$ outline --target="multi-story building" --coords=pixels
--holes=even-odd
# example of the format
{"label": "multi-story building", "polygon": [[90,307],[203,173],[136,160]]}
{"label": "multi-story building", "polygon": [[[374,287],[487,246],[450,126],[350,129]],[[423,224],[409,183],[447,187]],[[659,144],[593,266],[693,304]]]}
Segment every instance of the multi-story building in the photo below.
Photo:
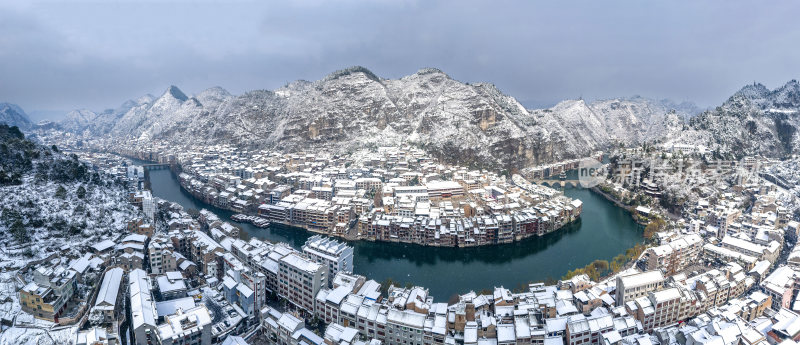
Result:
{"label": "multi-story building", "polygon": [[722,238],[727,234],[729,225],[735,222],[735,220],[741,216],[741,211],[737,209],[720,206],[709,214],[709,223],[713,224],[717,227],[718,231],[717,237]]}
{"label": "multi-story building", "polygon": [[141,192],[143,193],[142,202],[142,210],[146,218],[151,224],[155,224],[156,207],[155,200],[152,196],[149,190],[145,190]]}
{"label": "multi-story building", "polygon": [[152,285],[146,272],[140,269],[136,269],[130,272],[128,280],[128,289],[130,302],[131,316],[130,326],[133,332],[133,343],[137,345],[149,345],[158,344],[157,334],[157,326],[156,322],[158,318],[153,297],[151,291]]}
{"label": "multi-story building", "polygon": [[727,313],[734,314],[746,321],[750,322],[755,320],[763,315],[765,311],[771,307],[771,297],[760,291],[755,291],[748,296],[741,298],[731,300],[727,305],[711,309],[707,312],[711,316],[721,316]]}
{"label": "multi-story building", "polygon": [[750,256],[737,251],[726,248],[709,243],[706,243],[703,247],[703,255],[704,259],[721,263],[728,262],[737,262],[743,267],[748,270],[753,268],[758,261],[759,261],[757,257]]}
{"label": "multi-story building", "polygon": [[366,178],[359,178],[355,180],[355,187],[358,189],[362,189],[368,191],[381,191],[383,183],[380,179],[374,177],[370,178],[364,177]]}
{"label": "multi-story building", "polygon": [[438,181],[436,182],[430,182],[426,184],[429,199],[433,200],[444,199],[464,195],[465,191],[464,187],[460,184],[454,181]]}
{"label": "multi-story building", "polygon": [[290,219],[292,223],[304,226],[312,231],[323,232],[327,233],[335,225],[337,206],[326,200],[320,199],[306,198],[295,204],[289,209]]}
{"label": "multi-story building", "polygon": [[344,301],[352,291],[351,287],[341,286],[333,290],[327,289],[322,289],[316,296],[315,307],[314,314],[321,320],[323,320],[327,323],[336,322],[340,322],[339,316],[342,305]]}
{"label": "multi-story building", "polygon": [[261,312],[262,327],[265,333],[272,343],[284,345],[317,344],[321,345],[325,344],[324,339],[305,327],[305,322],[289,313],[282,313],[270,307],[265,307]]}
{"label": "multi-story building", "polygon": [[29,283],[19,291],[20,304],[23,310],[37,318],[54,322],[58,322],[58,319],[65,310],[69,299],[73,296],[76,286],[76,272],[62,267],[49,268],[45,267],[40,267],[34,271],[34,281]]}
{"label": "multi-story building", "polygon": [[[334,277],[339,272],[353,272],[353,247],[349,246],[345,243],[318,235],[309,238],[302,248],[303,252],[313,261],[321,265],[326,266],[330,277]],[[332,288],[333,280],[329,278],[328,287]]]}
{"label": "multi-story building", "polygon": [[737,236],[727,236],[721,240],[721,247],[731,250],[750,256],[757,258],[761,260],[766,260],[774,263],[779,253],[780,245],[777,241],[771,241],[769,246],[764,246],[742,238],[737,237]]}
{"label": "multi-story building", "polygon": [[327,286],[328,274],[327,267],[309,260],[295,253],[284,256],[279,261],[278,286],[278,295],[286,299],[293,305],[309,313],[313,313],[315,304],[315,299],[320,289]]}
{"label": "multi-story building", "polygon": [[794,268],[790,266],[781,266],[776,269],[761,282],[761,290],[766,294],[771,297],[772,309],[777,310],[784,308],[790,309],[798,290],[800,290],[800,273]]}
{"label": "multi-story building", "polygon": [[594,316],[589,318],[583,317],[570,318],[567,323],[565,339],[567,340],[566,345],[577,345],[581,344],[602,345],[603,335],[604,334],[615,330],[613,318],[611,314],[606,314],[599,316]]}
{"label": "multi-story building", "polygon": [[127,224],[128,231],[134,234],[139,234],[144,235],[149,238],[153,236],[154,232],[154,228],[153,223],[149,223],[149,220],[138,218],[131,221]]}
{"label": "multi-story building", "polygon": [[164,323],[158,326],[157,331],[158,340],[160,345],[211,345],[211,317],[206,305],[199,305],[185,311],[178,309],[176,313],[164,317]]}
{"label": "multi-story building", "polygon": [[696,263],[702,252],[703,241],[698,234],[690,234],[670,241],[670,242],[659,246],[648,248],[645,253],[645,257],[648,270],[661,270],[667,275],[673,275],[679,272],[693,264]]}
{"label": "multi-story building", "polygon": [[124,310],[118,302],[120,296],[119,292],[122,285],[122,281],[124,272],[122,268],[117,267],[109,270],[105,274],[99,291],[93,309],[100,311],[103,316],[103,323],[113,323],[119,320],[121,315],[123,315]]}
{"label": "multi-story building", "polygon": [[386,316],[386,329],[385,344],[392,344],[424,345],[423,333],[425,325],[426,315],[410,310],[404,310],[390,309]]}
{"label": "multi-story building", "polygon": [[624,276],[618,276],[616,283],[616,302],[617,306],[623,306],[628,301],[634,300],[640,297],[645,296],[650,292],[663,288],[664,276],[659,270],[650,271]]}
{"label": "multi-story building", "polygon": [[188,244],[188,256],[194,263],[198,265],[198,269],[204,274],[210,276],[217,276],[217,271],[222,268],[216,266],[218,254],[222,254],[226,251],[219,243],[213,240],[210,236],[203,232],[194,230],[189,230],[184,235]]}
{"label": "multi-story building", "polygon": [[171,240],[165,236],[161,235],[153,237],[148,246],[148,256],[150,267],[150,273],[156,275],[163,274],[170,271],[175,271],[177,268],[177,263],[174,255],[175,251]]}
{"label": "multi-story building", "polygon": [[669,288],[649,293],[648,296],[639,297],[633,301],[626,303],[626,311],[640,322],[645,332],[649,332],[657,328],[669,326],[681,321],[695,316],[703,310],[694,295],[687,289],[676,287]]}

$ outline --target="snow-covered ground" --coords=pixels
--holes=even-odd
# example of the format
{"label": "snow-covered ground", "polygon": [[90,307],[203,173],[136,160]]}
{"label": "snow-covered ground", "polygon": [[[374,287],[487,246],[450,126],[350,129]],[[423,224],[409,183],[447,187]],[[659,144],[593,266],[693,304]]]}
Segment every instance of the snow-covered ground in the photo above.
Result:
{"label": "snow-covered ground", "polygon": [[12,327],[0,333],[0,345],[17,345],[26,344],[49,345],[55,345],[74,344],[77,330],[77,327],[68,327],[48,329],[43,328],[21,327]]}
{"label": "snow-covered ground", "polygon": [[33,261],[44,259],[54,254],[60,258],[106,239],[114,238],[126,231],[127,222],[140,216],[140,211],[128,201],[128,191],[124,185],[109,175],[95,171],[86,165],[79,163],[76,156],[67,156],[54,149],[35,146],[28,141],[0,133],[4,148],[11,148],[9,156],[1,157],[2,168],[21,172],[19,184],[0,185],[0,319],[13,325],[0,333],[0,345],[11,344],[73,344],[75,339],[76,327],[66,327],[38,319],[22,311],[18,298],[18,291],[24,284],[16,278],[18,271]]}
{"label": "snow-covered ground", "polygon": [[[111,184],[98,185],[80,181],[61,183],[50,181],[36,183],[31,175],[23,177],[23,184],[14,186],[5,186],[0,189],[0,206],[4,217],[12,219],[0,222],[0,236],[3,240],[0,244],[0,269],[19,269],[29,261],[41,259],[61,250],[64,245],[74,248],[94,243],[100,238],[110,237],[126,228],[127,222],[135,218],[139,212],[127,200],[127,193],[122,186]],[[13,218],[20,218],[30,240],[19,241],[9,232],[13,224]],[[82,187],[86,190],[85,196],[81,199],[76,191]],[[62,197],[56,195],[61,186],[67,193]]]}

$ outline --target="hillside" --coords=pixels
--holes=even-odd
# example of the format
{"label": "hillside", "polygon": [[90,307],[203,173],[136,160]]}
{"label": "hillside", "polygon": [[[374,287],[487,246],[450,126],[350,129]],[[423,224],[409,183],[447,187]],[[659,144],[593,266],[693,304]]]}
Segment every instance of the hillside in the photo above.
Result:
{"label": "hillside", "polygon": [[[399,79],[383,79],[361,66],[332,73],[319,81],[295,81],[275,90],[257,90],[234,96],[218,86],[189,96],[173,85],[158,97],[148,95],[123,103],[120,107],[97,113],[87,110],[72,111],[57,128],[84,137],[149,140],[157,139],[180,143],[212,144],[225,143],[248,147],[267,147],[293,151],[324,148],[347,152],[371,147],[408,143],[424,148],[437,157],[462,164],[511,170],[581,156],[622,143],[629,145],[664,142],[703,145],[724,156],[733,158],[748,155],[781,157],[798,152],[800,141],[796,133],[800,124],[800,85],[795,79],[772,91],[760,84],[746,85],[718,107],[695,116],[700,110],[689,102],[679,103],[635,97],[593,101],[565,100],[548,109],[526,109],[514,98],[504,94],[493,85],[484,83],[462,83],[435,69],[425,69]],[[38,126],[38,130],[52,130],[53,126]],[[6,112],[19,108],[6,105]]]}
{"label": "hillside", "polygon": [[33,126],[29,118],[22,108],[14,104],[8,103],[0,103],[0,124],[5,124],[9,126],[16,126],[24,130],[30,129]]}
{"label": "hillside", "polygon": [[800,148],[800,137],[796,134],[800,124],[798,114],[800,107],[800,84],[794,79],[774,90],[768,90],[764,85],[756,84],[746,86],[732,96],[720,106],[713,110],[706,111],[690,121],[692,127],[709,147],[729,156],[760,155],[771,157],[782,157],[797,153]]}
{"label": "hillside", "polygon": [[123,184],[104,174],[93,170],[74,155],[64,155],[55,148],[43,147],[30,141],[15,127],[0,125],[0,177],[6,176],[0,183],[0,265],[0,269],[18,268],[28,260],[41,258],[58,251],[65,244],[77,245],[91,243],[101,236],[106,236],[125,229],[127,222],[138,214],[138,210],[127,202],[127,190]]}
{"label": "hillside", "polygon": [[693,115],[680,111],[671,115],[671,109],[659,102],[638,98],[592,102],[566,101],[550,109],[527,110],[513,97],[504,94],[493,85],[484,83],[471,84],[459,82],[438,69],[424,69],[400,79],[383,79],[363,67],[354,67],[333,73],[316,82],[296,81],[274,91],[256,90],[236,96],[217,86],[190,97],[173,85],[158,97],[146,96],[134,101],[128,101],[119,108],[98,113],[75,111],[61,125],[66,130],[88,136],[107,136],[115,138],[158,139],[182,143],[229,143],[250,147],[272,147],[288,150],[300,150],[323,147],[343,151],[409,142],[424,148],[438,157],[471,165],[511,169],[585,155],[617,141],[636,142],[682,126],[684,118]]}
{"label": "hillside", "polygon": [[678,110],[662,103],[639,97],[620,99],[600,100],[588,103],[582,100],[571,100],[563,101],[549,109],[530,110],[531,114],[538,119],[538,123],[549,130],[562,141],[561,147],[569,147],[571,151],[580,152],[582,147],[592,150],[602,149],[617,143],[625,143],[629,145],[660,140],[684,129],[685,119],[693,115],[684,109]]}

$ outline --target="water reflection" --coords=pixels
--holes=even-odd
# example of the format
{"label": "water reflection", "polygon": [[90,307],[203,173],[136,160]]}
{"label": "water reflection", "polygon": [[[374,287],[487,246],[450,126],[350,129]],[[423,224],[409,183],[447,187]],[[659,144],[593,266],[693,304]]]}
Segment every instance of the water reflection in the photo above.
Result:
{"label": "water reflection", "polygon": [[[569,270],[584,266],[596,259],[609,260],[642,240],[638,227],[625,210],[616,207],[602,197],[587,190],[567,188],[564,193],[568,196],[581,199],[584,203],[582,218],[561,230],[540,238],[531,238],[511,244],[466,248],[441,248],[395,243],[357,241],[351,243],[355,249],[354,266],[357,273],[380,282],[387,278],[404,283],[408,282],[428,287],[437,301],[471,290],[477,291],[499,285],[512,288],[528,282],[561,277]],[[232,212],[206,205],[181,189],[175,176],[169,170],[154,170],[149,173],[154,196],[177,202],[185,207],[198,209],[207,208],[227,221]],[[267,229],[261,229],[246,223],[236,224],[243,229],[242,236],[246,238],[253,236],[271,241],[285,242],[299,249],[311,233],[299,228],[277,224]]]}
{"label": "water reflection", "polygon": [[[534,252],[539,252],[558,242],[564,237],[579,231],[582,220],[577,220],[562,231],[558,231],[539,238],[527,238],[520,242],[493,246],[483,246],[466,248],[436,247],[422,247],[418,245],[399,243],[383,243],[361,242],[351,243],[359,253],[369,262],[374,262],[380,260],[388,260],[407,255],[406,259],[417,266],[434,265],[440,262],[453,262],[470,263],[474,261],[478,261],[495,264],[501,264],[510,262],[516,259],[523,258]],[[415,255],[408,256],[409,252]]]}

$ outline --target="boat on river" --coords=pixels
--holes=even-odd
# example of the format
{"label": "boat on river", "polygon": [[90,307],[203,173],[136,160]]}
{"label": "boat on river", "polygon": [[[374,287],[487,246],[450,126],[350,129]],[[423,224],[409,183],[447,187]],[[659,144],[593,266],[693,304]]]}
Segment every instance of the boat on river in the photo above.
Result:
{"label": "boat on river", "polygon": [[230,217],[232,221],[243,223],[243,222],[250,223],[257,227],[262,228],[267,228],[271,224],[270,221],[265,218],[257,216],[245,215],[246,214],[237,213]]}

